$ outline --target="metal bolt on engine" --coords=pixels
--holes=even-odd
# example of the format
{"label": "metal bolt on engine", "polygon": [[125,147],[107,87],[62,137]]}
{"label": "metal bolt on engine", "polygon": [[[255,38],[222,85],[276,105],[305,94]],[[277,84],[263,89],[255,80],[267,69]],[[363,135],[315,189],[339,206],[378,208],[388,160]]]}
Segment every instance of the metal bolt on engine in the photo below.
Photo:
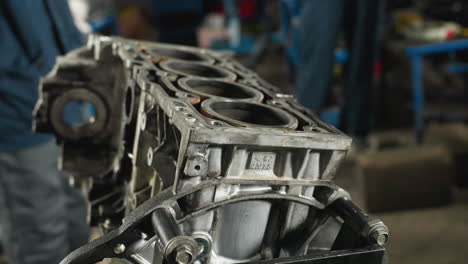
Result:
{"label": "metal bolt on engine", "polygon": [[176,249],[176,253],[175,260],[178,264],[188,264],[192,262],[193,256],[194,253],[192,248],[183,244]]}
{"label": "metal bolt on engine", "polygon": [[117,244],[114,249],[114,253],[117,254],[121,254],[125,252],[126,248],[127,247],[123,244]]}
{"label": "metal bolt on engine", "polygon": [[382,225],[375,228],[375,229],[371,231],[370,235],[371,241],[381,246],[385,245],[388,241],[389,238],[388,229],[385,225]]}

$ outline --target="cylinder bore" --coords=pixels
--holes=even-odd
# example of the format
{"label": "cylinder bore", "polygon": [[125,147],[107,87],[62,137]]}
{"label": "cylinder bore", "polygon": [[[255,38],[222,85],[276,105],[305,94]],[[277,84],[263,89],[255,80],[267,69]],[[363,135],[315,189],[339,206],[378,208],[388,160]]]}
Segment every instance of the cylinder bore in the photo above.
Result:
{"label": "cylinder bore", "polygon": [[200,62],[207,61],[211,60],[207,56],[181,48],[156,47],[152,47],[151,49],[150,47],[150,52],[158,56],[170,58],[187,61]]}
{"label": "cylinder bore", "polygon": [[199,77],[212,79],[227,80],[235,80],[235,74],[226,70],[205,64],[174,60],[169,60],[161,63],[160,64],[163,69],[167,71],[186,76]]}
{"label": "cylinder bore", "polygon": [[223,81],[194,78],[187,77],[179,80],[178,82],[181,87],[185,90],[205,98],[235,99],[236,100],[247,100],[261,102],[263,99],[263,94],[259,91],[253,88],[243,85],[235,83]]}
{"label": "cylinder bore", "polygon": [[55,100],[53,101],[50,112],[50,117],[51,123],[57,133],[63,137],[72,140],[91,137],[97,135],[105,126],[107,118],[107,109],[104,103],[98,95],[86,89],[81,88],[79,89],[74,89],[61,95]]}
{"label": "cylinder bore", "polygon": [[204,101],[201,106],[203,114],[209,117],[217,118],[235,126],[250,127],[248,126],[296,129],[298,123],[297,119],[283,110],[268,105],[251,102],[240,101],[218,100],[210,99]]}

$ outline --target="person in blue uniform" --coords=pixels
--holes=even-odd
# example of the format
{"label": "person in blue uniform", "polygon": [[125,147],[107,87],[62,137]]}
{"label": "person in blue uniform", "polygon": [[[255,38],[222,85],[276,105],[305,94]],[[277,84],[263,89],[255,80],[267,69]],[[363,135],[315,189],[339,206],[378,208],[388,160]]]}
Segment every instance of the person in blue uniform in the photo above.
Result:
{"label": "person in blue uniform", "polygon": [[173,0],[169,1],[161,0],[152,0],[154,17],[155,17],[155,24],[158,29],[159,34],[158,41],[167,43],[197,46],[197,28],[202,22],[204,15],[204,0]]}
{"label": "person in blue uniform", "polygon": [[71,251],[87,242],[88,238],[84,200],[78,191],[70,187],[68,175],[58,170],[59,150],[52,135],[34,134],[32,130],[33,109],[38,98],[39,80],[50,71],[55,63],[56,57],[82,45],[84,40],[74,25],[66,0],[2,0],[0,7],[0,223],[2,244],[10,264],[56,264]]}
{"label": "person in blue uniform", "polygon": [[343,33],[349,55],[344,72],[344,104],[342,111],[340,128],[357,139],[365,139],[368,135],[370,123],[370,93],[374,66],[379,45],[379,29],[384,13],[384,0],[309,0],[302,1],[303,5],[300,21],[300,65],[298,69],[298,99],[304,105],[319,113],[322,111],[331,85],[334,53],[340,33]]}

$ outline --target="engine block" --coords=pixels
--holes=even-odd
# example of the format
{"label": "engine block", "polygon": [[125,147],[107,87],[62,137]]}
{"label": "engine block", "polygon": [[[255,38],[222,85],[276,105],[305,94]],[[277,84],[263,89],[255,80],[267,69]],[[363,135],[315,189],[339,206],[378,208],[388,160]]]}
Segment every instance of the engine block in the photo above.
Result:
{"label": "engine block", "polygon": [[[379,220],[371,219],[351,202],[348,194],[332,181],[351,144],[351,139],[333,127],[318,119],[315,114],[299,105],[293,96],[278,89],[238,63],[228,53],[182,46],[131,40],[114,37],[91,36],[86,47],[74,51],[59,60],[53,71],[42,81],[41,96],[36,108],[35,130],[39,132],[53,133],[63,148],[62,169],[72,174],[74,184],[83,189],[89,199],[89,223],[100,226],[106,232],[104,236],[71,253],[62,263],[91,264],[106,258],[117,258],[136,263],[234,263],[259,261],[282,262],[337,263],[345,258],[353,259],[358,263],[382,264],[383,246],[388,241],[388,228]],[[72,121],[66,115],[67,111],[80,112],[79,121]]]}

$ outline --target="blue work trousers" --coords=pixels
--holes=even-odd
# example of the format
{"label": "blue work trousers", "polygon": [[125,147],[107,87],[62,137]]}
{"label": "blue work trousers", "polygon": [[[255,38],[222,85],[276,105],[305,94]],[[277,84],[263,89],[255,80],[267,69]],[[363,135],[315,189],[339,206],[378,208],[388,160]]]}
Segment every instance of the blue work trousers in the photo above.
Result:
{"label": "blue work trousers", "polygon": [[0,153],[0,224],[2,242],[9,264],[57,264],[70,252],[88,241],[89,231],[86,221],[86,211],[83,197],[79,191],[71,187],[69,183],[69,175],[58,170],[57,165],[59,154],[59,148],[52,142],[15,152],[8,153],[6,152]]}
{"label": "blue work trousers", "polygon": [[342,32],[349,54],[349,58],[344,69],[344,105],[342,110],[341,127],[344,131],[354,136],[366,136],[369,128],[370,94],[373,72],[378,46],[379,28],[384,14],[383,10],[384,0],[304,0],[300,21],[300,65],[298,69],[298,99],[302,104],[319,113],[323,110],[331,85],[334,61],[334,54],[339,36]]}

